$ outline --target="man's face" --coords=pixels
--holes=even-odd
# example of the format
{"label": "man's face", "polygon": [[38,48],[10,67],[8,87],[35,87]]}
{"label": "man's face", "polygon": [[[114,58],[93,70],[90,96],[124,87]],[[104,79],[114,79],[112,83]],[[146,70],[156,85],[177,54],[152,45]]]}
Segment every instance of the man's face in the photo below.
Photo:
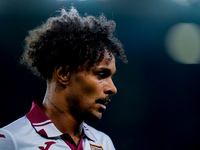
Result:
{"label": "man's face", "polygon": [[68,105],[68,107],[72,116],[81,121],[93,121],[91,122],[97,121],[102,118],[102,113],[106,108],[105,104],[106,105],[109,101],[110,102],[109,96],[116,94],[117,90],[112,80],[112,76],[116,71],[115,63],[115,59],[113,55],[112,59],[106,52],[104,59],[97,65],[92,66],[94,67],[90,67],[89,71],[84,70],[77,73],[76,72],[72,72],[69,82],[67,99]]}

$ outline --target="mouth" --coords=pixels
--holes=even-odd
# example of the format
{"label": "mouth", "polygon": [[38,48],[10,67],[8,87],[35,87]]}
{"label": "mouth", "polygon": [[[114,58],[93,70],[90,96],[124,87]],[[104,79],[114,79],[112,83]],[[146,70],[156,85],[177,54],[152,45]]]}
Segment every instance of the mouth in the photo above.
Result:
{"label": "mouth", "polygon": [[105,97],[107,98],[100,98],[95,101],[97,102],[95,103],[100,104],[100,108],[99,111],[102,112],[106,110],[106,105],[111,101],[110,97]]}

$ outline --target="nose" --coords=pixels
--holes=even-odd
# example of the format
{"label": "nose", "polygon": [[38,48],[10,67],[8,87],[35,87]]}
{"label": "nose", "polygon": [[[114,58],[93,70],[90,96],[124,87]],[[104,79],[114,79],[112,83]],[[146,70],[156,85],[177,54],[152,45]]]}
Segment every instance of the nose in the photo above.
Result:
{"label": "nose", "polygon": [[113,79],[110,79],[107,86],[106,86],[105,90],[105,94],[112,95],[116,94],[117,93],[117,89],[112,80]]}

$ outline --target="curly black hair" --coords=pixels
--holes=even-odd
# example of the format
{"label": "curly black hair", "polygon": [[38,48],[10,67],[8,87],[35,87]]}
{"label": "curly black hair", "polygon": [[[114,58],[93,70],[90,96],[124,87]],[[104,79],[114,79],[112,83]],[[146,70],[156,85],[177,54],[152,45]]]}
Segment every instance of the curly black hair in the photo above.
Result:
{"label": "curly black hair", "polygon": [[83,65],[88,60],[87,67],[88,68],[94,65],[94,63],[98,63],[103,60],[106,49],[110,55],[112,54],[117,57],[121,59],[123,62],[127,62],[126,56],[122,44],[118,39],[114,37],[114,33],[116,24],[113,20],[108,20],[103,14],[98,17],[87,15],[81,17],[75,8],[72,6],[68,13],[65,9],[61,9],[61,15],[56,17],[51,17],[44,23],[40,26],[34,29],[29,31],[29,35],[25,39],[25,45],[24,52],[21,58],[21,63],[25,65],[32,70],[34,74],[46,79],[51,79],[53,71],[58,64],[70,66],[71,69],[78,71],[78,67]]}

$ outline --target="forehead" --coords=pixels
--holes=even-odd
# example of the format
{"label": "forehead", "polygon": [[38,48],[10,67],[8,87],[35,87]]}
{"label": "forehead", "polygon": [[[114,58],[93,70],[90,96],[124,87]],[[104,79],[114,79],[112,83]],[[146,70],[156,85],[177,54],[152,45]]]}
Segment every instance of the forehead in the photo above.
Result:
{"label": "forehead", "polygon": [[86,72],[94,71],[96,69],[105,69],[105,68],[110,70],[111,74],[112,72],[114,73],[116,72],[115,59],[114,55],[111,52],[110,54],[106,51],[105,50],[104,57],[101,62],[96,61],[93,65],[93,66],[88,67],[88,65],[89,61],[87,61],[81,66],[79,66],[79,69],[77,73]]}
{"label": "forehead", "polygon": [[95,63],[93,67],[97,69],[100,68],[106,68],[111,70],[115,72],[116,68],[115,63],[115,56],[114,58],[113,54],[109,54],[105,52],[104,57],[104,58],[101,62],[97,63]]}

